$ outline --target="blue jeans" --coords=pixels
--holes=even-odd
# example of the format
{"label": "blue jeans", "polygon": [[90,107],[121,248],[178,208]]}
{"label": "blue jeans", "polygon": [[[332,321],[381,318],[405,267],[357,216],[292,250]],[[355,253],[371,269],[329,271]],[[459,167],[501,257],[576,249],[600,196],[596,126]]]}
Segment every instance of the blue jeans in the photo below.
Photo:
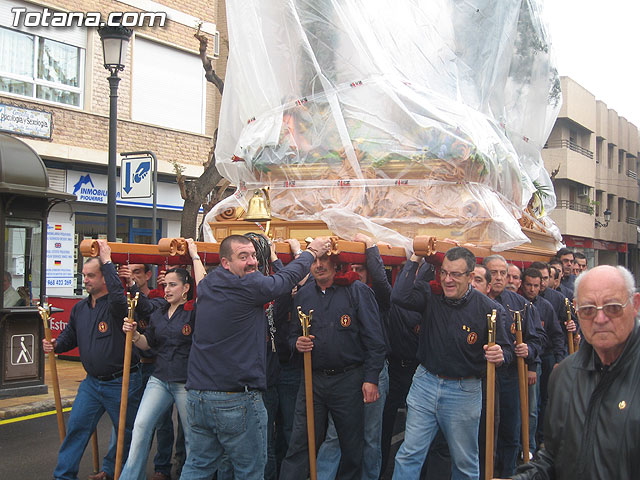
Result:
{"label": "blue jeans", "polygon": [[229,457],[236,477],[245,480],[263,480],[267,454],[267,414],[260,391],[252,391],[233,393],[212,391],[191,390],[187,391],[187,414],[189,426],[191,430],[190,448],[180,478],[184,480],[209,480],[215,472],[224,453]]}
{"label": "blue jeans", "polygon": [[393,480],[412,480],[418,478],[429,447],[440,427],[448,443],[452,461],[452,479],[479,479],[478,433],[482,402],[481,379],[448,380],[439,378],[429,372],[420,364],[416,371],[407,399],[408,408],[404,442],[396,455]]}
{"label": "blue jeans", "polygon": [[540,386],[541,370],[542,372],[541,364],[537,364],[536,377],[536,383],[528,387],[529,407],[529,446],[531,454],[536,452],[536,441],[535,439],[538,421],[538,402]]}
{"label": "blue jeans", "polygon": [[[381,450],[382,416],[389,385],[389,378],[386,360],[379,376],[378,386],[379,398],[376,402],[364,405],[364,440],[362,480],[378,480],[380,473],[382,458]],[[335,479],[338,471],[341,455],[337,432],[330,413],[326,436],[318,451],[317,460],[317,476],[321,479]]]}
{"label": "blue jeans", "polygon": [[[67,433],[59,451],[58,462],[54,472],[54,479],[76,480],[80,462],[86,446],[102,415],[106,411],[115,427],[119,423],[119,414],[122,389],[122,378],[102,382],[89,374],[80,384],[67,425]],[[130,373],[127,407],[123,456],[123,462],[127,460],[133,424],[140,399],[141,389],[141,376],[139,371]],[[106,457],[103,463],[103,469],[109,476],[114,476],[115,464]]]}
{"label": "blue jeans", "polygon": [[[183,383],[165,382],[151,375],[148,382],[135,420],[130,449],[130,454],[121,474],[120,480],[146,480],[146,464],[152,441],[154,429],[164,419],[167,412],[172,412],[172,408],[175,403],[181,418],[186,422],[187,414],[186,408],[187,394]],[[185,433],[185,442],[187,450],[189,449],[190,433],[187,425],[183,425]]]}

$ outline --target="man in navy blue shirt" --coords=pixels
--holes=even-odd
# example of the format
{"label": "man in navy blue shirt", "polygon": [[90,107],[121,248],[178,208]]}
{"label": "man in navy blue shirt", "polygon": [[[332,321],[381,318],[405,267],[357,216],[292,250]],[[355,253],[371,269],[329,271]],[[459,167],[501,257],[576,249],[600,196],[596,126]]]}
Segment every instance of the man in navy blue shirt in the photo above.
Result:
{"label": "man in navy blue shirt", "polygon": [[[85,262],[82,272],[85,287],[90,296],[73,306],[68,325],[58,338],[50,343],[43,339],[43,350],[48,353],[63,353],[78,346],[81,361],[88,375],[80,385],[68,423],[66,436],[60,448],[57,465],[53,475],[55,479],[77,479],[79,464],[90,437],[103,413],[107,411],[117,431],[121,398],[125,336],[122,330],[123,319],[127,316],[127,300],[115,267],[111,261],[110,248],[105,240],[99,240],[99,257],[90,258]],[[142,382],[138,354],[133,350],[132,355],[125,432],[123,464],[127,457],[134,419],[140,399]],[[103,460],[103,470],[95,478],[102,480],[111,480],[115,469],[114,460],[108,456]]]}
{"label": "man in navy blue shirt", "polygon": [[[291,347],[300,352],[312,352],[314,417],[315,422],[316,444],[320,445],[325,435],[328,413],[332,415],[340,446],[341,456],[338,478],[360,480],[363,466],[364,418],[364,404],[376,402],[379,398],[378,387],[379,374],[384,364],[386,350],[378,306],[372,290],[358,279],[354,272],[338,276],[335,263],[326,254],[315,261],[311,269],[313,277],[296,295],[293,308],[299,307],[307,314],[313,309],[310,337],[301,336],[301,324],[292,322],[289,339]],[[307,477],[309,469],[305,398],[305,389],[302,384],[298,392],[293,430],[287,455],[281,465],[280,480],[298,480]]]}
{"label": "man in navy blue shirt", "polygon": [[193,444],[181,474],[181,479],[210,479],[225,454],[231,463],[236,477],[248,480],[263,479],[267,455],[267,414],[261,395],[267,388],[266,371],[266,339],[269,334],[264,305],[291,290],[295,284],[305,276],[316,257],[328,251],[330,244],[327,238],[317,238],[310,243],[306,251],[284,268],[269,277],[257,271],[258,262],[253,242],[245,236],[231,235],[220,244],[220,266],[209,273],[198,285],[196,325],[189,360],[186,388],[188,392],[189,424],[193,432]]}
{"label": "man in navy blue shirt", "polygon": [[[537,312],[533,309],[531,303],[519,294],[506,289],[508,270],[508,265],[504,257],[496,254],[485,257],[483,264],[490,271],[492,279],[489,297],[502,305],[510,317],[506,327],[507,336],[515,346],[514,350],[517,357],[523,357],[527,366],[528,382],[532,384],[536,382],[537,372],[537,366],[540,362],[539,357],[543,349],[543,338],[545,334]],[[515,470],[517,457],[519,450],[521,425],[518,381],[517,360],[497,370],[497,375],[499,394],[499,420],[497,447],[497,472],[502,476],[510,476]],[[516,311],[521,312],[523,344],[515,345],[516,333],[516,324],[513,316]]]}
{"label": "man in navy blue shirt", "polygon": [[[472,252],[463,247],[455,247],[447,251],[439,272],[443,293],[436,296],[426,282],[413,282],[420,257],[413,255],[396,280],[392,294],[392,301],[402,307],[422,313],[417,354],[420,363],[414,376],[407,400],[408,411],[404,441],[396,456],[394,479],[418,479],[428,448],[440,427],[449,445],[453,466],[453,478],[479,478],[478,433],[482,402],[481,377],[486,376],[486,361],[499,365],[511,360],[511,347],[505,333],[506,314],[494,301],[471,287],[471,274],[475,267],[476,259]],[[487,315],[491,315],[496,309],[496,346],[487,346],[488,336]]]}

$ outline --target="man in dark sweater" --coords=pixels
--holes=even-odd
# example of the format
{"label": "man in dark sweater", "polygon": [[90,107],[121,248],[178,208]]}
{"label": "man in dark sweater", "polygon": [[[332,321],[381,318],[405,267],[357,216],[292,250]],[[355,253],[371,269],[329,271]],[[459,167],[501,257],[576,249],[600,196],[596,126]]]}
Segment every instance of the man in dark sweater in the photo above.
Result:
{"label": "man in dark sweater", "polygon": [[[446,254],[439,273],[443,294],[435,295],[427,282],[413,282],[420,258],[413,254],[397,279],[392,294],[392,301],[402,307],[422,313],[417,356],[420,363],[415,374],[407,399],[408,410],[404,442],[397,453],[393,479],[418,478],[429,447],[439,428],[443,431],[451,453],[454,478],[477,478],[479,474],[478,445],[478,433],[482,402],[481,378],[486,375],[486,361],[499,365],[512,359],[512,350],[505,333],[506,314],[488,297],[472,288],[470,283],[476,260],[472,252],[462,247],[453,247]],[[496,345],[488,347],[488,317],[493,311],[497,311],[496,334]]]}

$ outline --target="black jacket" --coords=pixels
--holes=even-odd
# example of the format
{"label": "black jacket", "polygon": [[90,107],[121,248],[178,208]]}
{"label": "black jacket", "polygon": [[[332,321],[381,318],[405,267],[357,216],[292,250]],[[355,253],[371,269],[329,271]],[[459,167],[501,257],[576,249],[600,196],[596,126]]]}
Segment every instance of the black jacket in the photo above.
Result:
{"label": "black jacket", "polygon": [[514,479],[551,479],[564,480],[631,479],[640,476],[640,455],[637,450],[640,443],[640,327],[637,319],[634,328],[620,357],[607,369],[600,368],[596,353],[588,343],[584,342],[578,352],[564,360],[552,373],[549,383],[549,401],[545,418],[545,441],[537,459],[520,467]]}

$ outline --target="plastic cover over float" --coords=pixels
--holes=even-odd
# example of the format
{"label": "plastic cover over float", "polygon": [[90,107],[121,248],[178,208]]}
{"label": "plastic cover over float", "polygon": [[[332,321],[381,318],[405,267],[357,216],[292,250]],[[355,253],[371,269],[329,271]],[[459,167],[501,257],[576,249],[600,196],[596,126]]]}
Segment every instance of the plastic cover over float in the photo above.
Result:
{"label": "plastic cover over float", "polygon": [[359,230],[396,245],[410,247],[413,236],[424,234],[492,246],[494,250],[508,249],[528,241],[520,223],[560,238],[558,229],[546,215],[555,207],[554,191],[540,154],[561,106],[560,81],[552,60],[537,0],[499,2],[447,0],[389,2],[385,0],[236,0],[227,3],[230,50],[221,109],[216,155],[217,169],[239,189],[208,213],[205,223],[206,240],[214,241],[209,223],[230,207],[245,207],[255,188],[269,185],[273,217],[284,220],[323,220],[335,234],[348,239]]}

